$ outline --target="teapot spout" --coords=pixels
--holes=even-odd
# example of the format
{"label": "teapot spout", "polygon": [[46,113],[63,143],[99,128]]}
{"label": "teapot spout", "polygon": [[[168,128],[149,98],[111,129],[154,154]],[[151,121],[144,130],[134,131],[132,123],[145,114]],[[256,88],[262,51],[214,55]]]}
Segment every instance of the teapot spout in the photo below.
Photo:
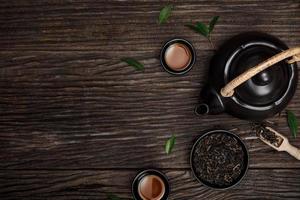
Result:
{"label": "teapot spout", "polygon": [[214,89],[210,88],[206,88],[202,91],[202,95],[201,95],[204,100],[204,101],[197,105],[195,109],[195,113],[198,115],[213,114],[219,114],[225,111],[224,105],[220,96]]}
{"label": "teapot spout", "polygon": [[223,112],[224,110],[224,106],[223,108],[222,104],[216,105],[215,103],[212,107],[212,105],[209,105],[205,103],[200,103],[202,104],[198,104],[195,108],[195,113],[198,115],[215,114],[219,114]]}
{"label": "teapot spout", "polygon": [[208,114],[210,110],[209,111],[209,107],[206,103],[202,103],[198,105],[195,107],[195,113],[198,115],[203,115]]}

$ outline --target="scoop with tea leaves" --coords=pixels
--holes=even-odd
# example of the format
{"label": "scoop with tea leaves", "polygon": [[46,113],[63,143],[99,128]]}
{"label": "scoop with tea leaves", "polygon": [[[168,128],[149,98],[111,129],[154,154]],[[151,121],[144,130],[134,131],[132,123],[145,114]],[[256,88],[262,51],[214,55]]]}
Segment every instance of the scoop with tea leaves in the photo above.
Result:
{"label": "scoop with tea leaves", "polygon": [[299,149],[294,146],[290,144],[287,138],[270,127],[266,126],[267,127],[262,126],[256,130],[256,133],[259,138],[265,143],[273,148],[278,151],[285,151],[297,159],[300,160],[300,149]]}

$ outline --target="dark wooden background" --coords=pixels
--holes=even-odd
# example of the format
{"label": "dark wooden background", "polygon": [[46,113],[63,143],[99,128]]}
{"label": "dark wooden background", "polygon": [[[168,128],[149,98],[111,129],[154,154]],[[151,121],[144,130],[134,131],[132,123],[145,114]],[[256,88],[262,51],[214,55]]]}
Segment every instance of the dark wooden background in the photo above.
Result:
{"label": "dark wooden background", "polygon": [[[192,111],[198,100],[198,95],[207,78],[208,63],[214,52],[206,39],[183,26],[190,21],[201,21],[208,22],[212,16],[220,15],[220,20],[213,33],[213,42],[217,48],[229,38],[239,33],[247,31],[262,31],[276,36],[292,47],[300,44],[300,0],[226,0],[222,1],[204,0],[196,1],[192,0],[174,1],[175,9],[167,24],[159,26],[157,22],[159,11],[169,1],[112,1],[70,0],[66,1],[54,0],[48,1],[21,0],[17,1],[1,1],[0,6],[0,199],[106,199],[106,193],[113,193],[124,199],[131,198],[130,188],[132,179],[143,168],[159,168],[169,176],[172,191],[170,198],[183,200],[204,199],[300,199],[300,162],[282,152],[276,152],[258,140],[252,131],[249,123],[226,115],[196,117]],[[191,174],[189,164],[189,152],[194,141],[204,130],[219,127],[229,129],[238,128],[235,132],[244,140],[250,151],[250,168],[246,177],[237,187],[224,191],[214,191],[206,188],[195,181]],[[164,72],[159,63],[158,55],[163,42],[174,37],[182,37],[191,41],[196,49],[197,61],[193,69],[185,77],[175,77]],[[291,143],[300,147],[300,135],[297,139],[292,138],[286,123],[286,114],[269,119],[276,123],[275,127],[290,139]],[[123,57],[134,57],[145,64],[145,72],[138,72],[119,61]],[[168,156],[164,153],[164,143],[171,134],[177,135],[177,143],[172,154]],[[300,117],[300,86],[288,107]]]}

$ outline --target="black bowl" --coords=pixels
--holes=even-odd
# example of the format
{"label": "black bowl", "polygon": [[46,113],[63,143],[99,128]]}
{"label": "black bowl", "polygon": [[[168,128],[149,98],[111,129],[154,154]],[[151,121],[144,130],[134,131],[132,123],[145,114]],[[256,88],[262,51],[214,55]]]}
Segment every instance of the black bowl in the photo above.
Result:
{"label": "black bowl", "polygon": [[[197,139],[192,148],[190,156],[190,163],[192,171],[193,174],[196,179],[205,186],[209,187],[209,188],[222,190],[234,187],[235,186],[240,183],[240,182],[243,178],[247,172],[248,169],[249,157],[248,151],[245,145],[239,137],[231,132],[224,130],[215,130],[207,132]],[[223,134],[227,134],[226,135],[236,139],[238,141],[238,145],[242,148],[243,154],[243,166],[239,175],[236,179],[234,179],[230,185],[222,186],[214,184],[202,179],[201,177],[197,176],[196,170],[193,161],[193,159],[195,155],[195,150],[200,141],[210,135],[215,134],[221,134],[219,133]]]}

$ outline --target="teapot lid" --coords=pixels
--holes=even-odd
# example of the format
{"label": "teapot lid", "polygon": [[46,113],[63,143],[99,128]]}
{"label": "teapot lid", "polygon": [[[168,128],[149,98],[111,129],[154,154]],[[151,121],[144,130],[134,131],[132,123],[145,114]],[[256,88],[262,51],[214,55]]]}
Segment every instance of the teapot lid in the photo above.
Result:
{"label": "teapot lid", "polygon": [[[289,68],[287,63],[283,61],[261,72],[244,83],[237,88],[236,87],[235,93],[234,100],[240,104],[253,108],[258,107],[262,107],[267,106],[281,100],[289,89],[290,85],[290,76],[294,74],[291,72],[292,68]],[[256,42],[247,44],[236,50],[228,60],[225,67],[225,82],[229,81],[240,75],[242,73],[256,65],[266,60],[281,51],[277,46],[271,45],[267,43],[262,43]]]}

